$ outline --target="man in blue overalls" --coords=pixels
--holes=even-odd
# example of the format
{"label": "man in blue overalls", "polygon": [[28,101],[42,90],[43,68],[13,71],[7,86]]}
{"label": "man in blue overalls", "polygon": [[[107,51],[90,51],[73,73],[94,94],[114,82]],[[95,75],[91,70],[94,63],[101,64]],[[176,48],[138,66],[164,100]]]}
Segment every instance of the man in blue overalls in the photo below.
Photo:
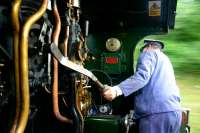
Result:
{"label": "man in blue overalls", "polygon": [[121,95],[128,96],[133,93],[140,90],[140,93],[135,97],[135,101],[134,106],[136,119],[139,119],[139,133],[178,133],[181,125],[181,116],[180,101],[179,88],[177,87],[173,69],[172,65],[169,59],[162,51],[164,45],[161,41],[155,40],[145,40],[139,57],[137,66],[135,74],[131,76],[117,85],[112,87],[105,85],[106,89],[103,93],[103,95],[106,99],[111,101],[117,97]]}

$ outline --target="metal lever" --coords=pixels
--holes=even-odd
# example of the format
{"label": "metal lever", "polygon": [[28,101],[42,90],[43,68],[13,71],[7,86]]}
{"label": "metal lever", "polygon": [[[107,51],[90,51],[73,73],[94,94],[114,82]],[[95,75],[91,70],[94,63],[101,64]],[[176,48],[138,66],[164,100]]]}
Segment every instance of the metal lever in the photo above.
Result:
{"label": "metal lever", "polygon": [[53,42],[50,46],[50,50],[53,55],[59,62],[60,63],[64,66],[71,69],[75,71],[83,74],[88,77],[95,82],[98,86],[100,90],[101,91],[102,91],[106,88],[105,87],[97,78],[92,72],[86,69],[82,66],[76,64],[71,61],[66,57],[64,57],[58,48]]}

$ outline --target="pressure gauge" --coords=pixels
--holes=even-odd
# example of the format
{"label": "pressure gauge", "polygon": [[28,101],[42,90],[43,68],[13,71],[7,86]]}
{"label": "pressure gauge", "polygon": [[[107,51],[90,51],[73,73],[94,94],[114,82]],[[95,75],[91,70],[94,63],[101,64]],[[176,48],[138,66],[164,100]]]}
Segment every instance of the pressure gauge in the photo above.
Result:
{"label": "pressure gauge", "polygon": [[119,50],[121,48],[121,44],[119,40],[120,39],[114,38],[109,38],[106,42],[106,49],[111,52],[115,52]]}
{"label": "pressure gauge", "polygon": [[105,105],[100,105],[99,108],[99,112],[103,114],[107,114],[111,113],[112,109],[111,110],[111,105],[109,104],[103,104]]}
{"label": "pressure gauge", "polygon": [[99,109],[100,113],[107,113],[108,111],[108,107],[103,105],[102,106],[101,105]]}

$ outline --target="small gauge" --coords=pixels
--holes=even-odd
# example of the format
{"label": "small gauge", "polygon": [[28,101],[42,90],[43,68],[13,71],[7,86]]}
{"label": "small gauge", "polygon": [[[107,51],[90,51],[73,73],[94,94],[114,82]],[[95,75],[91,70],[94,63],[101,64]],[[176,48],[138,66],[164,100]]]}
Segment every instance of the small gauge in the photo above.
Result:
{"label": "small gauge", "polygon": [[108,111],[108,107],[104,105],[100,106],[99,109],[100,113],[107,113]]}
{"label": "small gauge", "polygon": [[111,52],[115,52],[119,50],[121,48],[121,44],[119,40],[120,39],[114,38],[109,38],[106,42],[106,49]]}
{"label": "small gauge", "polygon": [[110,114],[112,111],[111,105],[109,104],[103,104],[105,105],[100,105],[98,111],[99,109],[99,113],[104,114]]}

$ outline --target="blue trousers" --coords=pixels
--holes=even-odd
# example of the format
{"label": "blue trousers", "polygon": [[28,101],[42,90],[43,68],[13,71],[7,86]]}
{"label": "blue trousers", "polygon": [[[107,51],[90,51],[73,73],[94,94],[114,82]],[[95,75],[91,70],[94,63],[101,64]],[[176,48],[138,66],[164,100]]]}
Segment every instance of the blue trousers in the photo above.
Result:
{"label": "blue trousers", "polygon": [[182,115],[181,111],[175,111],[171,112],[161,113],[149,115],[140,119],[139,124],[139,133],[179,133],[179,132],[181,125]]}

